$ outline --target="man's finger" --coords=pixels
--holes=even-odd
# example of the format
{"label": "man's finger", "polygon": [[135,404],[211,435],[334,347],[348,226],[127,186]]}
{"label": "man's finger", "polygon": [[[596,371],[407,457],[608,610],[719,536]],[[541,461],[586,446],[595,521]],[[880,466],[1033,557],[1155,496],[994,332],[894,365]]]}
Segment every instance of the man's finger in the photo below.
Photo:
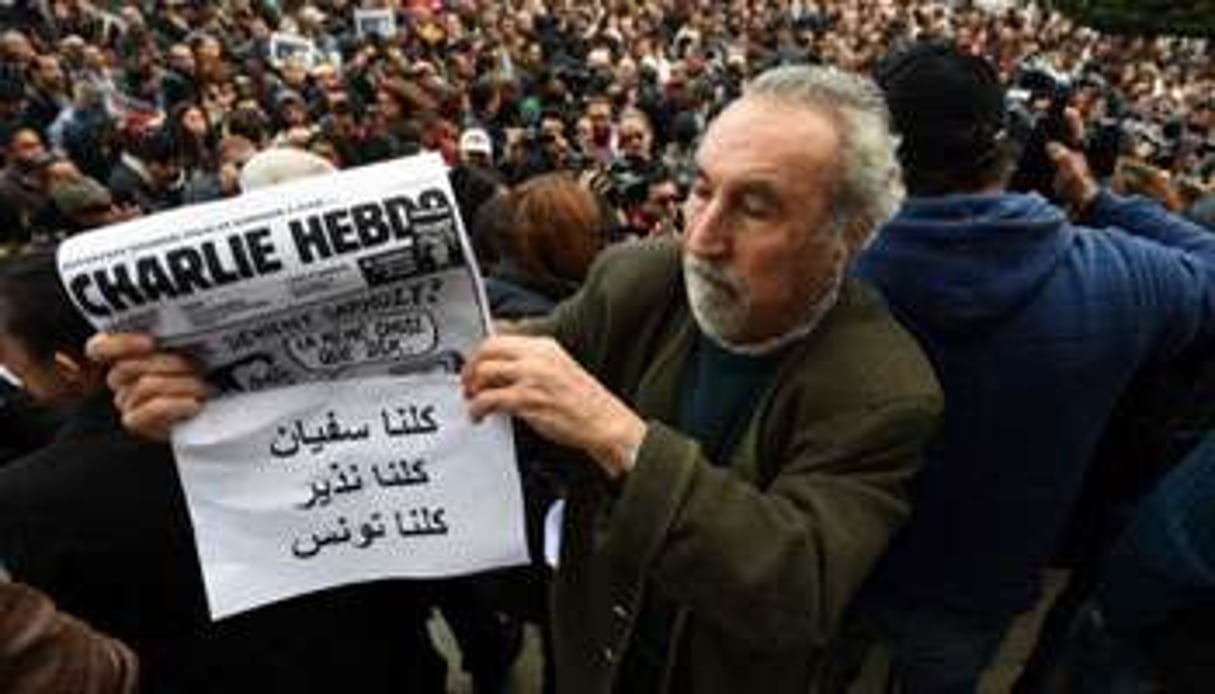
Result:
{"label": "man's finger", "polygon": [[123,427],[146,438],[161,441],[167,440],[172,426],[197,415],[203,404],[191,398],[161,398],[150,401],[141,407],[123,413]]}
{"label": "man's finger", "polygon": [[461,374],[463,379],[467,379],[481,363],[497,360],[510,361],[520,360],[529,353],[535,351],[546,339],[520,335],[495,335],[485,339],[479,346],[465,365]]}
{"label": "man's finger", "polygon": [[483,341],[478,349],[478,353],[488,356],[505,358],[516,357],[524,352],[548,341],[547,338],[515,334],[498,334],[487,338]]}
{"label": "man's finger", "polygon": [[148,375],[121,391],[117,392],[116,403],[122,412],[140,408],[144,403],[161,398],[190,398],[200,402],[205,401],[209,393],[205,383],[195,377]]}
{"label": "man's finger", "polygon": [[504,360],[502,357],[489,355],[478,348],[464,364],[461,369],[460,376],[461,382],[466,393],[470,391],[474,379],[474,375],[478,370],[482,369],[484,364]]}
{"label": "man's finger", "polygon": [[485,389],[506,387],[519,381],[522,375],[520,362],[511,360],[493,359],[483,359],[471,365],[462,376],[462,381],[466,396],[471,397]]}
{"label": "man's finger", "polygon": [[155,352],[155,341],[150,335],[135,333],[99,333],[88,340],[86,347],[86,352],[89,358],[100,363],[109,364],[122,360],[145,357]]}
{"label": "man's finger", "polygon": [[468,401],[468,409],[470,416],[474,422],[479,422],[489,415],[494,413],[501,412],[514,415],[518,407],[518,397],[514,390],[509,388],[482,390]]}
{"label": "man's finger", "polygon": [[124,359],[114,364],[107,374],[107,384],[115,391],[128,387],[144,376],[153,375],[172,375],[198,377],[197,370],[192,362],[184,356],[162,352],[139,358]]}
{"label": "man's finger", "polygon": [[505,387],[483,389],[468,400],[469,411],[476,422],[488,414],[495,412],[501,412],[526,419],[553,405],[552,398],[543,387],[533,384],[517,382]]}

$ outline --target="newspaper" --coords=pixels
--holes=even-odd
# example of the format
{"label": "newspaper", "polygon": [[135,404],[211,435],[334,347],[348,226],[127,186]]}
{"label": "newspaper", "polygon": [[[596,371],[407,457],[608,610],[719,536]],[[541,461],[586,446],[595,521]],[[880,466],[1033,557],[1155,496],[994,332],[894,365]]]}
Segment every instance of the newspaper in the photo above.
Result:
{"label": "newspaper", "polygon": [[484,293],[440,158],[424,155],[258,190],[233,199],[183,208],[102,229],[64,242],[57,257],[62,280],[76,305],[100,330],[151,333],[161,346],[194,356],[217,391],[198,416],[174,430],[172,441],[196,536],[211,612],[219,618],[287,597],[346,583],[392,577],[433,577],[472,572],[526,561],[521,495],[509,422],[498,416],[474,426],[462,398],[458,374],[468,356],[490,329]]}
{"label": "newspaper", "polygon": [[276,67],[282,66],[291,61],[299,61],[308,69],[314,68],[324,60],[314,41],[304,36],[283,32],[273,32],[270,37],[268,49],[271,61]]}

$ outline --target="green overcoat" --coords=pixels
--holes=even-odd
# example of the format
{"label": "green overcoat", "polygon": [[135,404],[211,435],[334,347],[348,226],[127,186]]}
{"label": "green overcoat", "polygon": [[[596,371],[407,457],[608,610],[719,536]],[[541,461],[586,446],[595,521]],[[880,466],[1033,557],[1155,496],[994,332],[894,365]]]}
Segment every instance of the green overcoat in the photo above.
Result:
{"label": "green overcoat", "polygon": [[873,292],[852,279],[844,283],[839,302],[811,334],[790,347],[726,466],[709,463],[696,443],[676,429],[680,376],[698,334],[685,300],[677,246],[668,240],[618,247],[604,255],[579,293],[529,329],[555,337],[582,365],[649,421],[633,472],[618,487],[589,474],[571,487],[565,508],[561,557],[552,595],[558,691],[564,694],[607,694],[628,643],[645,587],[651,587],[678,606],[664,690],[669,692],[773,694],[829,690],[831,642],[850,599],[909,511],[904,488],[939,417],[943,402],[934,374],[916,343],[891,317]]}

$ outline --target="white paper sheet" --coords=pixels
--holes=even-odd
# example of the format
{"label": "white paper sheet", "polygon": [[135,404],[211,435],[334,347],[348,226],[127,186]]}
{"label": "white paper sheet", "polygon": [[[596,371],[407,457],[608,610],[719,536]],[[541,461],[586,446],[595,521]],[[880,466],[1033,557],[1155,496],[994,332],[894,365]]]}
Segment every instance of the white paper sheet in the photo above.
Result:
{"label": "white paper sheet", "polygon": [[75,303],[101,330],[150,332],[162,346],[193,354],[219,392],[197,417],[174,431],[173,444],[194,528],[212,615],[217,618],[318,589],[390,577],[434,577],[473,572],[527,561],[520,485],[509,423],[499,416],[474,427],[468,420],[457,373],[490,328],[483,290],[441,161],[428,155],[275,186],[233,199],[175,210],[68,239],[59,251],[60,274]]}

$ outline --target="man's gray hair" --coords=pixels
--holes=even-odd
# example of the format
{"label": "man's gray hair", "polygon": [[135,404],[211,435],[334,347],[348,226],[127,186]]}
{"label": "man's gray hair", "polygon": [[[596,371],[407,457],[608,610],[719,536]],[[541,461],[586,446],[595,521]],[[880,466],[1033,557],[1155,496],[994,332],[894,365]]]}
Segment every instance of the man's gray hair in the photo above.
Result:
{"label": "man's gray hair", "polygon": [[331,162],[311,152],[291,147],[276,147],[259,152],[247,161],[240,174],[239,183],[242,192],[260,189],[314,175],[328,174],[338,170]]}
{"label": "man's gray hair", "polygon": [[881,90],[873,81],[863,76],[831,67],[801,65],[779,67],[765,71],[748,84],[744,95],[770,98],[813,109],[829,117],[836,125],[840,143],[839,159],[840,169],[833,205],[833,223],[838,231],[849,230],[863,232],[863,238],[848,239],[856,251],[867,243],[874,230],[893,216],[902,202],[905,192],[896,153],[897,142],[891,131],[889,113]]}

